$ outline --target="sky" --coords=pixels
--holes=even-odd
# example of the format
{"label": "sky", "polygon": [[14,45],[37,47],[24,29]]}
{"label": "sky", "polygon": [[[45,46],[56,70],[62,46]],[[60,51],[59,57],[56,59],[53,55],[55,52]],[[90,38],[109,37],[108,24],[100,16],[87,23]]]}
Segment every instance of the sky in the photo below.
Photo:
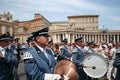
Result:
{"label": "sky", "polygon": [[120,0],[0,0],[0,14],[3,14],[3,12],[7,12],[9,11],[13,16],[13,18],[14,20],[25,21],[34,19],[34,14],[37,13],[38,13],[44,16],[47,20],[51,22],[54,21],[68,21],[68,16],[79,15],[99,15],[99,28],[102,28],[104,24],[105,28],[117,30],[118,29],[120,29]]}

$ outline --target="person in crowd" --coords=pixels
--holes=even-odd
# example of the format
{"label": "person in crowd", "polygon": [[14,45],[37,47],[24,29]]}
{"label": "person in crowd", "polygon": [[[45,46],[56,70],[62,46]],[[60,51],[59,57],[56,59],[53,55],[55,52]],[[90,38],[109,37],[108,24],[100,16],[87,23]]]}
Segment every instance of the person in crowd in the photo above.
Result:
{"label": "person in crowd", "polygon": [[54,46],[54,50],[56,54],[56,56],[58,56],[60,52],[59,48],[59,44],[55,43]]}
{"label": "person in crowd", "polygon": [[70,47],[70,51],[72,54],[72,50],[75,46],[75,44],[73,43],[71,43]]}
{"label": "person in crowd", "polygon": [[103,42],[105,41],[100,41],[102,42],[99,42],[99,49],[101,52],[102,48],[103,44],[106,48],[107,51],[108,49],[107,43]]}
{"label": "person in crowd", "polygon": [[54,52],[53,40],[50,40],[49,42],[48,40],[48,44],[46,48],[45,47],[46,52],[51,56],[49,56],[50,58],[49,62],[50,60],[50,64],[52,72],[53,72],[54,68],[56,64],[56,61],[57,57],[55,51]]}
{"label": "person in crowd", "polygon": [[90,41],[89,43],[88,41],[88,47],[89,45],[88,50],[87,52],[92,54],[96,54],[98,53],[94,50],[95,46],[95,42],[94,41]]}
{"label": "person in crowd", "polygon": [[85,67],[82,63],[83,60],[85,56],[85,54],[86,53],[82,52],[82,41],[83,37],[82,37],[75,39],[75,47],[73,48],[72,55],[72,61],[75,65],[78,73],[79,75],[79,80],[87,80],[87,76],[85,72],[83,71],[83,67]]}
{"label": "person in crowd", "polygon": [[94,49],[96,52],[99,52],[99,45],[97,44],[95,44]]}
{"label": "person in crowd", "polygon": [[49,34],[48,35],[49,28],[47,27],[44,28],[39,30],[32,33],[33,37],[34,37],[34,41],[32,42],[34,42],[34,46],[33,47],[31,43],[30,45],[32,46],[29,46],[27,50],[24,51],[24,54],[27,54],[27,56],[24,56],[24,60],[25,70],[27,77],[28,80],[57,80],[61,79],[61,76],[58,74],[53,74],[52,70],[51,69],[51,62],[52,64],[51,59],[53,57],[50,57],[51,55],[47,53],[47,51],[45,49],[48,44],[48,40]]}
{"label": "person in crowd", "polygon": [[18,60],[16,56],[15,55],[13,45],[12,46],[13,38],[9,35],[11,34],[6,33],[0,36],[0,80],[14,80],[14,72],[13,74],[14,70],[13,67],[14,69],[14,65],[15,67],[18,63]]}
{"label": "person in crowd", "polygon": [[117,70],[115,80],[119,80],[120,78],[120,44],[118,44],[116,51],[116,57],[113,64],[114,67],[118,69]]}
{"label": "person in crowd", "polygon": [[105,45],[102,45],[102,50],[99,51],[99,54],[100,52],[102,56],[106,59],[107,59],[107,50]]}
{"label": "person in crowd", "polygon": [[[89,41],[88,44],[88,49],[87,54],[98,54],[95,50],[95,45],[96,45],[94,41]],[[99,80],[96,78],[94,78],[87,76],[87,79],[90,80]]]}
{"label": "person in crowd", "polygon": [[57,55],[54,50],[55,50],[55,49],[54,45],[53,40],[49,40],[51,41],[48,41],[48,45],[47,48],[51,50],[51,56],[52,54],[55,58]]}
{"label": "person in crowd", "polygon": [[116,48],[112,46],[114,45],[110,43],[108,45],[108,54],[107,54],[109,59],[109,63],[107,75],[107,79],[111,80],[112,72],[113,68],[114,70],[113,64],[116,54]]}
{"label": "person in crowd", "polygon": [[[15,38],[13,41],[13,45],[14,53],[16,56],[19,62],[20,60],[20,49],[19,38]],[[15,80],[19,80],[18,69],[19,63],[15,66],[14,67],[13,69],[15,70],[13,71]]]}
{"label": "person in crowd", "polygon": [[62,40],[62,45],[60,47],[60,52],[58,57],[57,60],[58,61],[66,59],[70,60],[71,56],[72,56],[70,52],[70,49],[68,45],[68,39],[66,38]]}
{"label": "person in crowd", "polygon": [[83,52],[86,54],[88,54],[88,48],[89,50],[88,42],[90,41],[86,41],[86,44],[84,45]]}

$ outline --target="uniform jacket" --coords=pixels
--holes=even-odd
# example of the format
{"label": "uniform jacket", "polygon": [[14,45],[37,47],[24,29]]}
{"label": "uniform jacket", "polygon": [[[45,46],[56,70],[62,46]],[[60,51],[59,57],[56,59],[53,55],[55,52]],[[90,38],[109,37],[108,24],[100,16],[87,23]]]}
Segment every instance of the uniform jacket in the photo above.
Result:
{"label": "uniform jacket", "polygon": [[[117,68],[117,71],[115,80],[120,80],[120,53],[116,53],[116,57],[114,61],[113,66]],[[120,48],[119,47],[119,49],[120,49]]]}
{"label": "uniform jacket", "polygon": [[18,60],[16,56],[15,57],[14,52],[12,48],[8,49],[9,48],[5,49],[6,53],[5,51],[5,56],[4,57],[0,59],[0,80],[14,80],[13,77],[13,67],[18,64]]}
{"label": "uniform jacket", "polygon": [[63,60],[68,58],[72,58],[70,57],[72,56],[67,45],[62,45],[60,49],[60,55],[58,57],[58,61]]}
{"label": "uniform jacket", "polygon": [[52,52],[55,52],[50,50],[52,49],[46,48],[46,52],[48,53],[50,59],[49,60],[49,66],[52,71],[53,71],[56,64],[55,55],[56,54]]}
{"label": "uniform jacket", "polygon": [[29,54],[33,56],[27,59],[27,57],[24,61],[24,66],[27,77],[28,80],[44,80],[45,73],[52,73],[51,67],[50,60],[48,60],[44,54],[44,52],[43,52],[35,46],[36,47],[28,48],[26,52],[29,53],[31,53]]}
{"label": "uniform jacket", "polygon": [[89,47],[87,52],[93,54],[97,54],[97,53],[94,49]]}
{"label": "uniform jacket", "polygon": [[72,60],[75,65],[79,67],[82,67],[82,62],[84,58],[85,54],[83,53],[79,47],[75,46],[72,51]]}
{"label": "uniform jacket", "polygon": [[77,71],[79,75],[79,80],[87,80],[87,77],[84,71],[83,72],[83,67],[81,66],[83,66],[82,62],[84,58],[85,54],[81,51],[80,47],[76,46],[73,48],[72,55],[72,60],[76,67]]}

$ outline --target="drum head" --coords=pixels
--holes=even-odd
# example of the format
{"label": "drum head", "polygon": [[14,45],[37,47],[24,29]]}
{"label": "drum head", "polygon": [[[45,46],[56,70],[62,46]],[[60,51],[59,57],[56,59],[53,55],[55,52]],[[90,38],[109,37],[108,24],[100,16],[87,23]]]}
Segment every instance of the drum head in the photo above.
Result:
{"label": "drum head", "polygon": [[[90,67],[84,68],[83,68],[86,74],[91,77],[94,78],[99,78],[103,76],[104,76],[107,71],[108,66],[106,61],[105,58],[104,58],[101,56],[97,54],[89,54],[86,56],[85,57],[83,61],[83,64],[87,66],[91,66]],[[89,68],[92,67],[93,66],[96,68]]]}

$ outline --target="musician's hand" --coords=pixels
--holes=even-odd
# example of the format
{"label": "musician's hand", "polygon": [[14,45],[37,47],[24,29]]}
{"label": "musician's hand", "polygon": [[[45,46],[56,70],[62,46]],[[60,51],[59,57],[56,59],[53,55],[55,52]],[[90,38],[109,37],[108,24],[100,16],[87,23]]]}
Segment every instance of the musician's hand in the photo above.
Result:
{"label": "musician's hand", "polygon": [[85,65],[83,65],[83,68],[87,68],[87,66]]}
{"label": "musician's hand", "polygon": [[64,80],[69,80],[69,79],[66,75],[62,76],[64,77]]}
{"label": "musician's hand", "polygon": [[3,58],[3,56],[0,52],[0,58]]}
{"label": "musician's hand", "polygon": [[58,74],[53,74],[45,73],[45,77],[44,80],[61,80],[63,78]]}
{"label": "musician's hand", "polygon": [[36,45],[36,42],[35,41],[31,41],[30,43],[29,41],[29,47],[32,48],[35,43]]}
{"label": "musician's hand", "polygon": [[70,61],[71,61],[70,58],[67,57],[66,59]]}
{"label": "musician's hand", "polygon": [[112,56],[109,52],[107,55],[108,57],[112,57]]}
{"label": "musician's hand", "polygon": [[32,48],[32,44],[33,43],[29,42],[29,47]]}
{"label": "musician's hand", "polygon": [[51,79],[54,80],[60,80],[62,77],[58,74],[54,74],[53,78]]}

